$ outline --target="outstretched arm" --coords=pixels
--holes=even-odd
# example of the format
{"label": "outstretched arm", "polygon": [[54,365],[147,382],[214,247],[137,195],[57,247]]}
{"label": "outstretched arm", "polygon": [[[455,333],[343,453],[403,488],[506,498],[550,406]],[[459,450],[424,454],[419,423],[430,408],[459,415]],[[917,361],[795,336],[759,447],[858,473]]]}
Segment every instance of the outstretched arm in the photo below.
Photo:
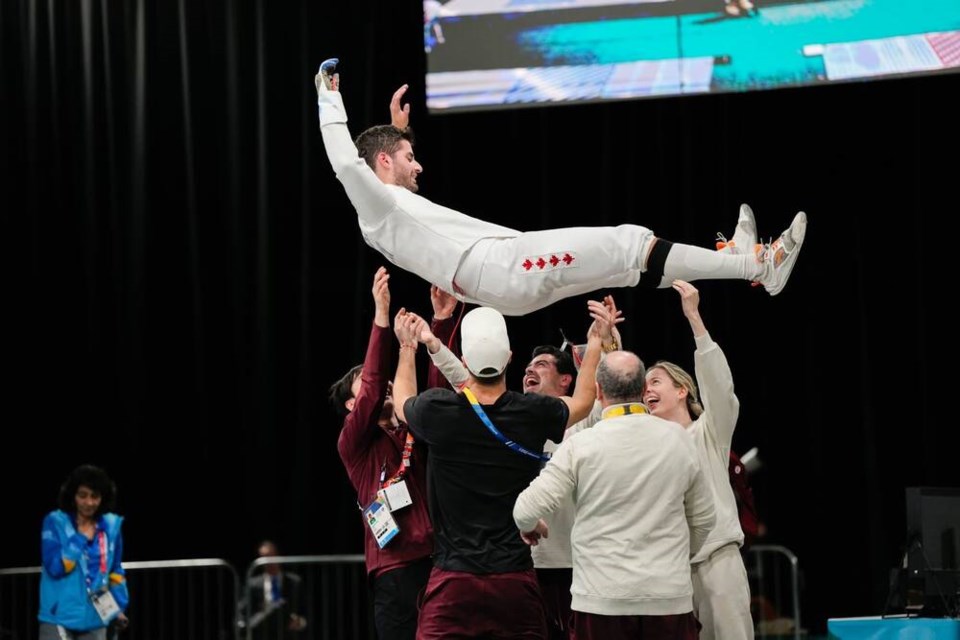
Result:
{"label": "outstretched arm", "polygon": [[[601,339],[595,322],[588,333],[587,348],[580,368],[573,396],[560,398],[568,405],[569,410],[568,427],[586,418],[593,407],[596,397],[595,376],[600,357],[601,345]],[[594,308],[602,304],[595,301],[589,301],[590,315],[596,321],[600,316]]]}
{"label": "outstretched arm", "polygon": [[414,337],[415,333],[426,325],[416,314],[409,313],[404,309],[400,309],[394,322],[398,328],[397,334],[401,341],[400,356],[394,381],[393,394],[395,412],[399,420],[407,422],[404,410],[404,405],[408,399],[417,395],[417,387],[415,361],[417,342]]}
{"label": "outstretched arm", "polygon": [[706,425],[726,455],[729,451],[739,412],[739,402],[735,394],[732,374],[725,356],[719,346],[711,338],[699,313],[699,292],[693,285],[677,279],[672,286],[680,294],[682,307],[685,316],[690,324],[697,346],[695,354],[695,372],[706,417]]}
{"label": "outstretched arm", "polygon": [[681,300],[682,310],[690,325],[695,339],[697,339],[707,334],[707,330],[699,313],[699,292],[694,286],[687,282],[680,280],[676,280],[672,283],[672,287],[680,294]]}
{"label": "outstretched arm", "polygon": [[390,344],[388,311],[390,302],[389,285],[389,275],[385,267],[380,267],[374,275],[372,290],[376,310],[362,370],[359,390],[354,400],[353,408],[345,417],[338,441],[338,450],[345,462],[356,460],[368,446],[375,434],[377,419],[382,410],[387,391],[388,370],[390,362]]}
{"label": "outstretched arm", "polygon": [[341,182],[363,225],[375,226],[392,210],[394,203],[393,196],[364,160],[360,158],[347,127],[347,118],[338,82],[333,84],[333,88],[328,88],[318,73],[317,83],[319,116],[321,132],[328,158],[337,177]]}
{"label": "outstretched arm", "polygon": [[419,341],[425,344],[431,359],[427,374],[427,388],[452,387],[456,389],[467,381],[467,373],[460,360],[446,345],[450,343],[457,323],[454,314],[458,302],[455,297],[432,284],[430,290],[431,305],[433,309],[433,317],[428,330],[417,336]]}
{"label": "outstretched arm", "polygon": [[426,345],[432,364],[443,376],[455,390],[459,390],[468,380],[468,373],[461,360],[445,345],[428,330],[421,335],[420,340]]}
{"label": "outstretched arm", "polygon": [[468,374],[460,359],[445,344],[452,336],[455,324],[453,316],[457,301],[453,296],[445,292],[435,285],[431,285],[431,301],[434,311],[434,317],[430,327],[423,330],[417,335],[418,340],[426,346],[432,363],[428,371],[428,386],[433,387],[443,386],[438,373],[442,375],[453,389],[459,389],[467,382]]}

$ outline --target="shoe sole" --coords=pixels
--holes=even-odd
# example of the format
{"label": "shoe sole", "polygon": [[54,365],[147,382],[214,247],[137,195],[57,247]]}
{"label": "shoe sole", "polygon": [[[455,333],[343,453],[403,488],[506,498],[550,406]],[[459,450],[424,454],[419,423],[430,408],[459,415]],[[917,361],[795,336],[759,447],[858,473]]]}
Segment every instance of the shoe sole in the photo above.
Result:
{"label": "shoe sole", "polygon": [[782,237],[777,239],[771,248],[773,254],[774,268],[778,270],[785,270],[782,280],[775,289],[767,289],[769,295],[774,296],[781,292],[788,281],[805,238],[807,223],[807,218],[805,212],[799,212],[795,217],[788,230],[794,243],[793,249],[788,252],[782,242]]}

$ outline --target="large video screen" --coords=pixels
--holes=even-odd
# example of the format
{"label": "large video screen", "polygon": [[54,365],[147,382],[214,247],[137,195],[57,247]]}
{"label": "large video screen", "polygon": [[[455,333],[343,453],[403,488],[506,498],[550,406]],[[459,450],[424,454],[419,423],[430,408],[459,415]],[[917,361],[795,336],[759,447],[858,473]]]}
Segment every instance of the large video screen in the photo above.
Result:
{"label": "large video screen", "polygon": [[588,102],[714,92],[730,92],[905,76],[920,73],[947,73],[960,71],[960,0],[832,0],[816,1],[746,0],[424,0],[424,44],[427,55],[427,106],[432,113],[563,103]]}

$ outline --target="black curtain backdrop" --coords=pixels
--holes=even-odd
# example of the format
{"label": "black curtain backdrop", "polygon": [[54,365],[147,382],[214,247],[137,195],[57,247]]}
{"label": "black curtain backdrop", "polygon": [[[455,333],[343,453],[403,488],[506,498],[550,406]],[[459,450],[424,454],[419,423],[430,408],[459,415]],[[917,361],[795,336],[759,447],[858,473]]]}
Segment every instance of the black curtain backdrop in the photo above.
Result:
{"label": "black curtain backdrop", "polygon": [[[753,205],[763,236],[776,236],[800,209],[810,215],[807,241],[787,289],[775,298],[742,282],[699,282],[704,320],[730,359],[742,407],[734,449],[758,447],[765,466],[753,480],[769,543],[785,544],[801,559],[805,627],[822,632],[828,617],[880,613],[904,537],[904,487],[920,485],[960,486],[957,427],[951,422],[955,331],[957,150],[960,146],[955,75],[800,89],[438,116],[425,113],[421,7],[418,2],[108,1],[0,1],[3,292],[3,528],[0,567],[39,564],[39,526],[68,470],[83,461],[103,465],[119,483],[128,560],[221,556],[243,567],[263,536],[276,539],[286,554],[361,552],[361,519],[335,449],[339,422],[326,400],[327,386],[362,357],[372,318],[371,280],[384,259],[363,244],[352,208],[329,168],[318,131],[313,77],[321,59],[341,57],[342,85],[353,132],[388,119],[388,101],[395,87],[408,82],[422,165],[421,193],[440,203],[517,229],[638,222],[670,240],[709,246],[718,231],[731,235],[741,201]],[[691,368],[694,344],[674,291],[613,290],[625,313],[624,342],[649,363],[665,357]],[[510,322],[515,354],[508,380],[517,387],[531,346],[582,333],[588,325],[583,297]],[[393,304],[429,314],[428,283],[393,267]]]}

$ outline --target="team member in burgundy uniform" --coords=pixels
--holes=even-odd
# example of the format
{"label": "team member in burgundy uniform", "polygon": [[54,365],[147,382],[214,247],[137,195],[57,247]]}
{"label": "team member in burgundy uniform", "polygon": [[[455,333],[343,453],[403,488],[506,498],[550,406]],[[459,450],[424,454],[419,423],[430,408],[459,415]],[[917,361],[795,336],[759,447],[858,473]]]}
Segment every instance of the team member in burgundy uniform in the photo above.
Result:
{"label": "team member in burgundy uniform", "polygon": [[[401,476],[407,487],[413,503],[393,513],[400,532],[381,549],[374,538],[371,529],[365,525],[365,554],[367,570],[373,589],[375,623],[380,640],[409,640],[415,636],[417,614],[416,597],[425,584],[431,567],[430,556],[433,550],[433,533],[427,512],[425,452],[421,445],[408,443],[408,427],[395,418],[388,380],[392,342],[389,323],[390,300],[387,270],[381,267],[374,277],[373,295],[376,311],[364,363],[352,369],[331,388],[330,399],[345,415],[337,449],[362,507],[367,507],[385,484]],[[453,330],[453,319],[442,314],[452,312],[451,300],[445,299],[446,308],[437,308],[438,298],[431,296],[435,304],[434,330],[448,339]],[[409,467],[402,466],[405,453],[410,461]],[[411,351],[411,345],[401,345],[401,351]]]}
{"label": "team member in burgundy uniform", "polygon": [[562,399],[535,394],[522,394],[506,390],[505,373],[511,354],[504,316],[489,307],[475,308],[463,318],[461,333],[462,360],[470,375],[462,393],[436,388],[416,396],[416,374],[411,357],[399,363],[394,390],[399,416],[409,422],[417,440],[428,445],[428,493],[436,540],[434,566],[422,600],[417,637],[422,640],[452,636],[545,639],[544,607],[528,546],[520,539],[511,516],[516,497],[539,472],[545,440],[561,441],[566,427],[586,417],[594,403],[594,375],[600,352],[600,338],[595,330],[591,335],[574,396]]}

